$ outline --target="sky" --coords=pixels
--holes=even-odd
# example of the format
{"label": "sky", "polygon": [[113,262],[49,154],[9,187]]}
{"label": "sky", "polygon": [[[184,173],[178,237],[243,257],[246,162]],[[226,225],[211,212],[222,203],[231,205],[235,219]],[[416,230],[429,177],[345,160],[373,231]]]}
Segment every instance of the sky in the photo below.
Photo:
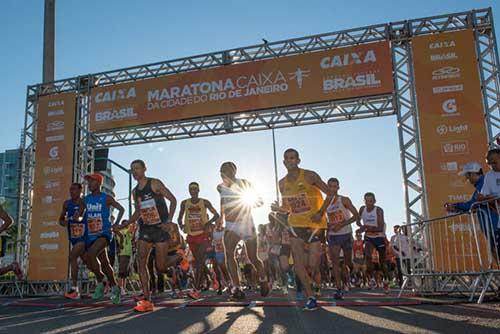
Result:
{"label": "sky", "polygon": [[[260,43],[262,38],[274,41],[387,22],[430,16],[492,6],[495,21],[500,23],[500,1],[404,1],[299,1],[295,0],[265,1],[176,1],[146,0],[140,1],[58,0],[56,4],[56,79],[138,65]],[[281,179],[286,173],[281,161],[282,152],[289,147],[295,147],[301,153],[302,167],[316,171],[325,181],[332,176],[340,179],[342,194],[350,197],[357,208],[362,204],[362,195],[368,191],[376,192],[378,203],[384,209],[388,226],[402,223],[405,219],[402,178],[395,116],[373,119],[281,129],[276,131],[276,142],[278,155],[278,174]],[[219,166],[224,161],[233,160],[238,167],[238,176],[250,180],[262,194],[266,205],[254,211],[256,223],[265,223],[270,203],[275,199],[273,154],[271,131],[261,131],[252,133],[236,134],[111,149],[110,158],[127,167],[132,159],[145,159],[148,166],[148,175],[161,179],[180,201],[188,197],[188,182],[197,181],[201,187],[200,195],[218,206],[216,186],[220,181]],[[40,83],[42,70],[43,0],[1,0],[0,5],[0,32],[3,40],[0,49],[0,117],[5,130],[0,143],[0,150],[18,147],[24,122],[26,85]],[[118,199],[126,198],[128,190],[127,174],[115,169],[116,191]]]}

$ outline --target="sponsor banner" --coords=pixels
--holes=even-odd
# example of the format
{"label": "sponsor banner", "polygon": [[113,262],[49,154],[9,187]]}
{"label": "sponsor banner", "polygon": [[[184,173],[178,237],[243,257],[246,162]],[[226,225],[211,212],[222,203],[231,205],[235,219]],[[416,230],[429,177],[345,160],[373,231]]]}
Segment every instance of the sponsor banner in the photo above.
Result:
{"label": "sponsor banner", "polygon": [[172,75],[129,83],[93,88],[91,95],[91,112],[90,129],[94,131],[145,124],[256,110],[276,107],[364,96],[393,93],[392,63],[390,50],[388,41],[367,44],[280,58],[233,65]]}
{"label": "sponsor banner", "polygon": [[[461,176],[457,175],[465,163],[476,161],[483,164],[483,169],[487,170],[484,161],[484,155],[487,148],[487,138],[474,39],[472,30],[422,36],[413,38],[414,69],[419,117],[426,196],[429,218],[439,217],[447,215],[443,204],[469,200],[475,188]],[[473,261],[474,254],[460,260],[466,263],[459,267],[454,264],[455,256],[462,254],[459,243],[452,240],[468,240],[472,237],[470,228],[456,229],[442,225],[440,229],[435,227],[432,232],[434,270],[457,272],[477,269],[478,261]],[[448,256],[441,256],[443,249],[457,249],[452,262]],[[450,232],[459,237],[452,239]],[[468,220],[462,224],[469,224]]]}
{"label": "sponsor banner", "polygon": [[40,97],[38,103],[37,140],[35,158],[35,167],[33,201],[28,274],[28,280],[66,280],[68,265],[68,242],[67,231],[57,223],[63,202],[68,196],[69,187],[72,181],[74,135],[76,106],[75,101],[76,97],[74,92]]}

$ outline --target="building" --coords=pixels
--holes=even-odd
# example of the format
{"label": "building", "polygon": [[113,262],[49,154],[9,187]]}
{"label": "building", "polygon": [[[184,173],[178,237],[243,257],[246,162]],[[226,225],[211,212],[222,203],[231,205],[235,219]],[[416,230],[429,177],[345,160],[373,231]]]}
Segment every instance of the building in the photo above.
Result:
{"label": "building", "polygon": [[21,167],[21,149],[11,149],[0,153],[0,201],[3,205],[6,211],[16,220],[18,213],[20,179]]}

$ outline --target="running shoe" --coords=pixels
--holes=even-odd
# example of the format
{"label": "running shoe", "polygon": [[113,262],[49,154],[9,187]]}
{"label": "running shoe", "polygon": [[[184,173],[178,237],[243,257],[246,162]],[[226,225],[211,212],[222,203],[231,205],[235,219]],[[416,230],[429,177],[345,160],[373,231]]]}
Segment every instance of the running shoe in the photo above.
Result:
{"label": "running shoe", "polygon": [[283,287],[282,288],[282,292],[284,295],[288,295],[288,290],[286,286],[285,286]]}
{"label": "running shoe", "polygon": [[239,301],[245,300],[246,297],[244,293],[239,289],[235,289],[231,295],[230,296],[230,300]]}
{"label": "running shoe", "polygon": [[201,294],[198,291],[194,290],[190,290],[192,291],[188,291],[187,296],[188,294],[188,297],[194,300],[197,300],[201,298]]}
{"label": "running shoe", "polygon": [[134,307],[134,311],[139,312],[150,312],[154,310],[154,306],[152,302],[145,300],[140,300],[142,301],[138,301],[136,306]]}
{"label": "running shoe", "polygon": [[335,293],[334,295],[334,299],[337,300],[343,300],[344,298],[342,290],[338,289]]}
{"label": "running shoe", "polygon": [[384,293],[387,294],[389,294],[390,290],[389,283],[386,281],[384,281],[383,284]]}
{"label": "running shoe", "polygon": [[222,295],[223,292],[222,289],[218,289],[217,294],[218,295]]}
{"label": "running shoe", "polygon": [[368,290],[374,290],[377,285],[376,281],[374,281],[376,280],[372,278],[372,280],[371,278],[368,284]]}
{"label": "running shoe", "polygon": [[261,281],[260,284],[260,293],[262,297],[267,297],[269,295],[270,291],[270,284],[266,281]]}
{"label": "running shoe", "polygon": [[119,287],[117,286],[113,286],[111,290],[111,294],[110,299],[113,304],[119,304],[121,301],[121,292]]}
{"label": "running shoe", "polygon": [[350,285],[349,284],[345,284],[344,289],[346,292],[350,291]]}
{"label": "running shoe", "polygon": [[308,311],[312,311],[317,309],[318,307],[316,299],[312,297],[309,297],[308,300],[305,305],[303,309],[303,310]]}
{"label": "running shoe", "polygon": [[95,300],[99,300],[103,298],[104,296],[104,285],[101,283],[97,285],[95,290],[92,296],[92,299]]}
{"label": "running shoe", "polygon": [[80,299],[81,297],[79,292],[73,289],[64,294],[64,297],[69,299],[76,300]]}
{"label": "running shoe", "polygon": [[20,263],[14,262],[12,264],[13,271],[16,276],[16,277],[18,280],[22,280],[23,276],[23,272],[19,264]]}

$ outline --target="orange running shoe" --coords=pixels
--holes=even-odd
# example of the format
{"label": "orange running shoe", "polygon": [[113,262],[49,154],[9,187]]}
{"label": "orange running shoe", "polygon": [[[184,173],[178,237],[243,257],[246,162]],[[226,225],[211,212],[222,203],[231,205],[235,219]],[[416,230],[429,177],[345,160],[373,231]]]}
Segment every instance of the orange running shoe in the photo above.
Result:
{"label": "orange running shoe", "polygon": [[219,290],[220,285],[217,279],[214,278],[212,284],[213,291],[214,290]]}
{"label": "orange running shoe", "polygon": [[73,290],[66,292],[64,295],[64,297],[69,299],[76,300],[80,299],[81,297],[78,291],[74,290]]}
{"label": "orange running shoe", "polygon": [[180,263],[180,266],[181,270],[185,272],[189,271],[189,266],[190,268],[189,262],[186,257],[183,257]]}
{"label": "orange running shoe", "polygon": [[154,306],[152,302],[145,300],[141,300],[139,301],[138,301],[136,306],[134,307],[134,311],[139,312],[150,312],[154,310]]}
{"label": "orange running shoe", "polygon": [[197,300],[201,298],[201,294],[198,291],[192,290],[187,293],[188,297],[189,297],[194,300]]}

